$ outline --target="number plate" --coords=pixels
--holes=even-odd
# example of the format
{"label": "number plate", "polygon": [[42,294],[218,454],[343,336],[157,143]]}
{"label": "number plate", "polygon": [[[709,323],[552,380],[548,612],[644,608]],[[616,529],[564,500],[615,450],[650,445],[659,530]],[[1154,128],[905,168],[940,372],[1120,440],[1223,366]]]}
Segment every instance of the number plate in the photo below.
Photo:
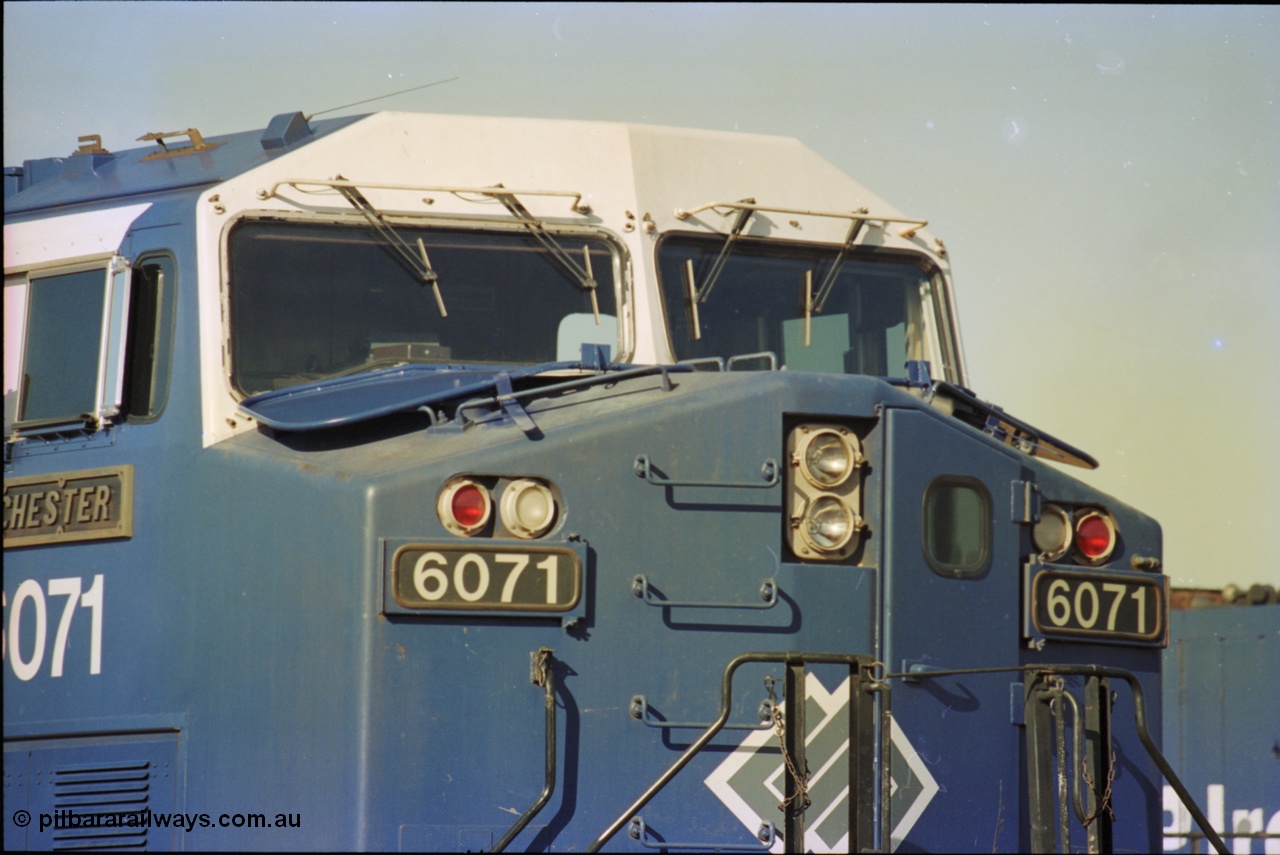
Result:
{"label": "number plate", "polygon": [[1158,646],[1167,645],[1167,615],[1168,582],[1166,576],[1122,571],[1093,571],[1032,565],[1028,567],[1024,606],[1027,636],[1099,641]]}
{"label": "number plate", "polygon": [[441,610],[452,611],[565,613],[575,609],[581,599],[582,579],[582,561],[577,552],[569,547],[548,546],[472,545],[463,546],[420,543],[406,543],[395,550],[391,558],[390,586],[395,603],[403,609],[415,611]]}

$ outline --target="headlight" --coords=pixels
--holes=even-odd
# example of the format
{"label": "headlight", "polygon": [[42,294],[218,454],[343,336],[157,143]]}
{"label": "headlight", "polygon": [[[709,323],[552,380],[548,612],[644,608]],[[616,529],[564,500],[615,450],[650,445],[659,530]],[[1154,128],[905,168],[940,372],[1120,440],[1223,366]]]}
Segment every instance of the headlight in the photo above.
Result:
{"label": "headlight", "polygon": [[852,473],[860,461],[859,456],[849,441],[847,430],[842,433],[832,429],[824,429],[807,434],[801,441],[797,451],[802,475],[817,487],[829,489],[842,484]]}
{"label": "headlight", "polygon": [[800,527],[801,536],[814,548],[823,553],[837,552],[847,544],[857,529],[859,521],[848,507],[839,499],[833,496],[822,496],[810,504]]}

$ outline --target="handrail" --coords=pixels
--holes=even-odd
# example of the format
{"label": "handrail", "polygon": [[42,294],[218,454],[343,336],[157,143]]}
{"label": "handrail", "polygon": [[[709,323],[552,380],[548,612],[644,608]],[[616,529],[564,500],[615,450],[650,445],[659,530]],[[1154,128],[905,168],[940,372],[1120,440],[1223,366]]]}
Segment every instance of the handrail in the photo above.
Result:
{"label": "handrail", "polygon": [[[269,190],[258,190],[258,198],[265,200],[276,196],[281,186],[289,186],[303,194],[315,194],[316,190],[304,190],[304,186],[323,187],[331,190],[350,189],[370,189],[430,193],[449,193],[464,201],[482,202],[476,199],[466,199],[463,193],[484,196],[490,201],[498,201],[497,195],[560,197],[573,198],[569,208],[573,214],[590,215],[592,207],[582,203],[583,192],[534,189],[524,190],[511,189],[496,185],[485,187],[455,186],[434,186],[365,182],[337,179],[285,179],[275,182]],[[435,199],[423,198],[425,204],[434,204]]]}
{"label": "handrail", "polygon": [[1135,674],[1127,670],[1097,665],[1039,664],[1035,665],[893,673],[884,675],[883,680],[896,678],[933,679],[941,677],[975,674],[1019,672],[1026,673],[1059,674],[1119,678],[1128,683],[1134,699],[1135,726],[1142,745],[1217,852],[1221,855],[1228,855],[1228,849],[1152,739],[1146,723],[1145,698],[1142,687]]}
{"label": "handrail", "polygon": [[[655,720],[650,718],[650,707],[644,694],[633,695],[629,708],[629,713],[632,718],[640,721],[647,727],[658,729],[684,729],[689,728],[704,729],[709,726],[709,722],[688,722]],[[726,724],[722,729],[729,730],[763,730],[773,727],[774,703],[764,699],[757,710],[759,721],[755,723],[746,723]]]}
{"label": "handrail", "polygon": [[[671,391],[673,387],[668,374],[690,372],[694,369],[677,365],[662,365],[640,366],[612,365],[606,370],[583,368],[596,373],[552,384],[535,386],[509,391],[500,391],[496,394],[463,402],[457,408],[454,418],[459,424],[465,424],[465,411],[487,407],[495,403],[502,408],[523,398],[544,396],[563,391],[578,390],[592,385],[614,383],[618,381],[657,374],[661,375],[662,391]],[[556,363],[555,368],[581,368],[581,363]]]}
{"label": "handrail", "polygon": [[762,823],[757,831],[756,836],[760,842],[755,844],[723,844],[696,842],[690,843],[669,842],[664,840],[649,842],[646,837],[647,827],[642,816],[634,816],[630,822],[627,834],[646,848],[660,851],[677,850],[688,850],[726,852],[747,852],[762,853],[769,852],[776,838],[776,829],[771,822]]}
{"label": "handrail", "polygon": [[771,458],[765,460],[762,464],[760,472],[764,482],[679,480],[671,479],[655,474],[653,465],[647,454],[636,455],[633,464],[634,474],[653,486],[670,487],[714,487],[748,489],[766,489],[776,486],[780,481],[780,468],[778,462]]}
{"label": "handrail", "polygon": [[674,216],[682,221],[706,210],[715,210],[719,214],[721,209],[744,211],[762,211],[772,213],[845,219],[855,222],[905,223],[914,226],[898,232],[901,237],[913,238],[918,230],[927,226],[928,220],[872,214],[863,209],[855,211],[822,211],[765,205],[744,201],[735,202],[712,202],[690,209],[675,208]]}
{"label": "handrail", "polygon": [[758,591],[760,603],[688,601],[678,601],[657,599],[652,596],[652,589],[645,574],[639,574],[633,577],[630,590],[633,596],[643,601],[646,605],[659,608],[699,608],[763,610],[773,608],[779,600],[779,591],[776,579],[771,577],[763,580]]}
{"label": "handrail", "polygon": [[557,768],[556,736],[557,724],[554,670],[555,662],[553,650],[544,647],[531,654],[531,683],[545,687],[545,773],[543,790],[535,801],[517,820],[494,846],[491,852],[503,852],[510,843],[546,805],[555,789]]}

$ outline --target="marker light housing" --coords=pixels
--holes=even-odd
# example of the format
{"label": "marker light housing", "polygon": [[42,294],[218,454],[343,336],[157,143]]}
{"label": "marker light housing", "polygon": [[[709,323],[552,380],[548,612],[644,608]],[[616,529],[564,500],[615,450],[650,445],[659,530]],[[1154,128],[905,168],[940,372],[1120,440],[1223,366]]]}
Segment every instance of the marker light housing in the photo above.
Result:
{"label": "marker light housing", "polygon": [[1073,522],[1069,513],[1057,505],[1046,503],[1041,508],[1039,521],[1035,523],[1032,533],[1033,542],[1036,550],[1043,555],[1046,561],[1053,562],[1060,560],[1070,550],[1073,540]]}
{"label": "marker light housing", "polygon": [[1117,529],[1114,521],[1109,514],[1102,510],[1090,508],[1082,508],[1076,511],[1074,524],[1075,534],[1074,540],[1076,557],[1079,562],[1091,566],[1097,566],[1105,563],[1111,556],[1117,544]]}
{"label": "marker light housing", "polygon": [[458,477],[446,482],[437,499],[437,513],[444,527],[452,533],[465,536],[473,536],[484,530],[492,517],[492,499],[488,489],[476,481],[466,477]]}
{"label": "marker light housing", "polygon": [[554,493],[545,483],[532,479],[522,478],[509,482],[502,491],[499,507],[500,517],[503,525],[509,532],[519,538],[530,539],[540,537],[552,528],[558,517],[559,509]]}

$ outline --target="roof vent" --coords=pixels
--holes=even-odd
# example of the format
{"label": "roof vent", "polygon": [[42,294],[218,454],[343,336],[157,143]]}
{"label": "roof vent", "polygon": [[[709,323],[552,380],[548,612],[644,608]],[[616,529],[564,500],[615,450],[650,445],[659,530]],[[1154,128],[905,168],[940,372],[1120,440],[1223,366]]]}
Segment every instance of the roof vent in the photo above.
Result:
{"label": "roof vent", "polygon": [[300,112],[279,114],[271,120],[261,138],[262,148],[267,151],[281,149],[301,141],[312,135],[313,131],[309,125],[305,116]]}

